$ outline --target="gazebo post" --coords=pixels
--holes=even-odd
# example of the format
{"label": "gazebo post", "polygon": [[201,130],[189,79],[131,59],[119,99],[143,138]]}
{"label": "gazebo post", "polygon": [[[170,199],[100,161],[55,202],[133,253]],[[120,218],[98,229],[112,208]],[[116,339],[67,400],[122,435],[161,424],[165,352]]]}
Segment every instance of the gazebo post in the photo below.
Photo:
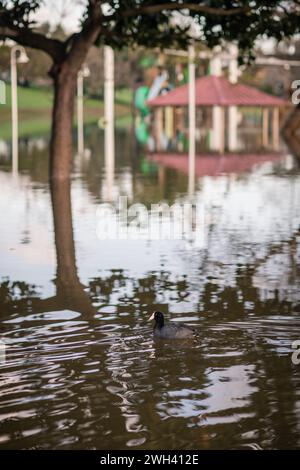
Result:
{"label": "gazebo post", "polygon": [[212,111],[212,140],[213,140],[212,144],[213,150],[220,152],[218,153],[223,153],[224,151],[225,144],[224,133],[225,128],[224,121],[224,107],[218,106],[213,106]]}
{"label": "gazebo post", "polygon": [[274,150],[278,150],[279,148],[279,110],[278,106],[277,106],[273,108],[273,112],[272,129],[272,138],[273,148]]}
{"label": "gazebo post", "polygon": [[221,107],[213,105],[215,106],[212,106],[212,138],[211,143],[212,148],[214,151],[218,150],[219,146],[219,137],[220,133],[219,129],[220,121],[220,108]]}
{"label": "gazebo post", "polygon": [[236,106],[229,106],[228,109],[228,145],[229,151],[233,151],[237,150],[237,139],[238,117],[238,110]]}
{"label": "gazebo post", "polygon": [[172,107],[173,113],[173,135],[174,143],[175,141],[177,146],[177,136],[176,132],[177,128],[177,119],[178,121],[177,114],[177,109],[176,107]]}
{"label": "gazebo post", "polygon": [[264,148],[267,148],[269,144],[269,109],[265,107],[263,108],[262,109],[262,144]]}
{"label": "gazebo post", "polygon": [[161,107],[157,107],[156,109],[155,107],[155,139],[156,151],[160,151],[161,149],[161,139],[163,131],[163,110]]}
{"label": "gazebo post", "polygon": [[165,133],[169,140],[173,139],[174,127],[173,113],[173,109],[171,106],[167,106],[166,108],[165,106]]}
{"label": "gazebo post", "polygon": [[220,144],[219,151],[220,153],[224,153],[225,149],[225,109],[223,106],[219,108],[221,112],[220,115],[220,121],[221,119],[220,126]]}

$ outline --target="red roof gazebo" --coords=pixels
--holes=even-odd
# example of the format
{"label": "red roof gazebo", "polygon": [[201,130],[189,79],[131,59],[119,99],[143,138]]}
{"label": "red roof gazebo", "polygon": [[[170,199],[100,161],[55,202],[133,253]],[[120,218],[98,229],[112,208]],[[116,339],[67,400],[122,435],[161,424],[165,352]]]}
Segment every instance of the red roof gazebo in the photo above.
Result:
{"label": "red roof gazebo", "polygon": [[[231,84],[228,79],[222,76],[221,77],[210,75],[197,79],[195,84],[196,90],[196,106],[231,106],[264,107],[274,107],[289,106],[290,102],[261,91],[251,86],[240,84]],[[170,91],[167,94],[161,95],[147,102],[149,105],[162,107],[169,106],[188,106],[188,85],[184,85]]]}
{"label": "red roof gazebo", "polygon": [[[243,115],[242,109],[238,112],[238,108],[260,108],[261,112],[262,144],[263,148],[269,148],[270,111],[272,111],[272,148],[277,150],[279,145],[279,137],[280,119],[279,110],[292,104],[288,101],[261,91],[254,87],[241,84],[233,84],[224,76],[209,75],[197,79],[195,85],[196,107],[202,109],[202,114],[207,117],[205,123],[209,122],[209,126],[212,130],[213,140],[212,149],[223,153],[226,146],[226,137],[228,141],[228,147],[230,151],[236,151],[238,122],[238,117]],[[153,99],[148,101],[148,105],[153,108],[155,116],[155,133],[158,151],[162,150],[159,146],[159,136],[163,133],[171,138],[175,135],[178,129],[184,129],[184,110],[188,105],[188,85],[183,85]],[[201,124],[202,129],[205,124]]]}

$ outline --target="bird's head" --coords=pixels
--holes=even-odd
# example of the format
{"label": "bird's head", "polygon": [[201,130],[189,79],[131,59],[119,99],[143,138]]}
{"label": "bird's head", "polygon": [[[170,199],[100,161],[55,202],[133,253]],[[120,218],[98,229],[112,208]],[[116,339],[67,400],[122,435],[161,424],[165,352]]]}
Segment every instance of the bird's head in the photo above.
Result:
{"label": "bird's head", "polygon": [[164,316],[162,312],[158,311],[154,311],[150,317],[149,317],[148,321],[156,320],[155,321],[155,322],[161,329],[164,325]]}

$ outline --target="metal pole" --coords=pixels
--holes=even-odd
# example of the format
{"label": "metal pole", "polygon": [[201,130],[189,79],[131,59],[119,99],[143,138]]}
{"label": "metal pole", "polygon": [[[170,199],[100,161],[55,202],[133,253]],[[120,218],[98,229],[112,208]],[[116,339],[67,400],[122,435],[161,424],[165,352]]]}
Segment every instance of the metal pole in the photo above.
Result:
{"label": "metal pole", "polygon": [[[238,128],[238,110],[237,106],[228,106],[228,146],[230,151],[236,151],[238,146],[238,140],[237,136]],[[239,71],[238,70],[238,60],[237,62],[238,50],[235,45],[231,45],[230,50],[231,56],[229,62],[229,80],[231,84],[237,84]]]}
{"label": "metal pole", "polygon": [[11,95],[12,117],[12,167],[13,173],[18,173],[18,114],[17,91],[17,76],[16,55],[17,49],[13,47],[11,50]]}
{"label": "metal pole", "polygon": [[77,139],[78,151],[78,155],[83,155],[84,151],[84,133],[83,110],[83,74],[81,70],[78,72],[77,81]]}
{"label": "metal pole", "polygon": [[189,56],[188,77],[189,75],[188,92],[189,101],[188,105],[189,125],[189,156],[188,154],[189,162],[189,178],[188,187],[189,195],[193,195],[195,190],[195,156],[196,144],[195,140],[196,136],[196,103],[195,80],[195,49],[193,45],[190,45],[188,50]]}
{"label": "metal pole", "polygon": [[[18,174],[18,111],[17,88],[17,63],[25,63],[29,60],[25,50],[23,46],[16,45],[11,48],[11,89],[12,123],[12,169],[14,174]],[[20,55],[17,58],[17,53]]]}
{"label": "metal pole", "polygon": [[112,190],[114,177],[115,155],[114,119],[114,50],[109,46],[104,46],[104,102],[105,124],[105,159],[106,173],[108,188],[108,196],[110,200],[112,197]]}

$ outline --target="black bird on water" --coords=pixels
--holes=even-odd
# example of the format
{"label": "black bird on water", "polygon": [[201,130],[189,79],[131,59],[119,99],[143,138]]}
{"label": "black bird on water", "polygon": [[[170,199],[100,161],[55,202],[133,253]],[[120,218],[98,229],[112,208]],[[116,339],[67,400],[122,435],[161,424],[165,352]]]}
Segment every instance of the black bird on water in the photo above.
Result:
{"label": "black bird on water", "polygon": [[189,326],[182,323],[176,322],[171,322],[165,325],[164,317],[163,313],[159,311],[154,311],[148,320],[149,321],[155,320],[154,331],[154,336],[159,338],[168,339],[180,339],[195,338],[197,335],[197,331],[193,328]]}

